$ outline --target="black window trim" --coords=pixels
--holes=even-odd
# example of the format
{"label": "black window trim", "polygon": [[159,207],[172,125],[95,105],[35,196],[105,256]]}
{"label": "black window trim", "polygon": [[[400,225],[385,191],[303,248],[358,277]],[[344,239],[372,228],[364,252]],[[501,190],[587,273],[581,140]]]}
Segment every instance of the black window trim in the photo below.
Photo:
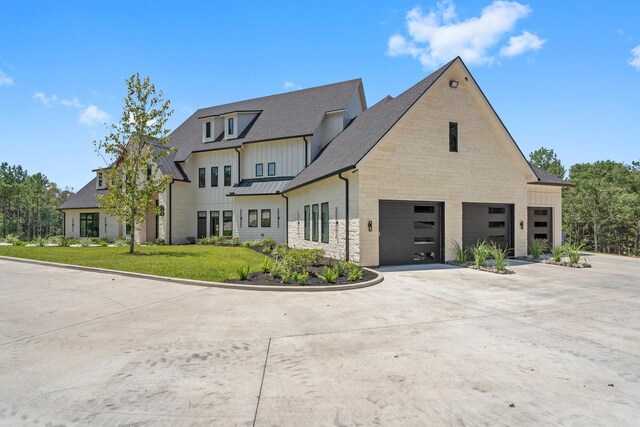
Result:
{"label": "black window trim", "polygon": [[198,184],[198,188],[205,188],[206,186],[206,168],[199,168],[199,175]]}
{"label": "black window trim", "polygon": [[[275,176],[276,174],[276,163],[274,162],[269,162],[268,165],[268,176]],[[271,169],[272,168],[273,165],[273,174]]]}
{"label": "black window trim", "polygon": [[230,186],[232,186],[232,166],[230,165],[225,165],[224,168],[224,185],[225,187]]}
{"label": "black window trim", "polygon": [[[258,226],[258,210],[256,209],[249,209],[248,212],[248,227],[253,228],[257,228]],[[253,219],[253,226],[252,223],[252,215],[255,215]]]}
{"label": "black window trim", "polygon": [[458,152],[459,150],[459,143],[458,145],[459,140],[458,123],[456,122],[449,122],[449,151],[452,152]]}
{"label": "black window trim", "polygon": [[[261,209],[260,216],[260,224],[262,228],[271,228],[271,220],[272,218],[271,213],[271,209]],[[268,214],[268,223],[265,222],[265,213]]]}
{"label": "black window trim", "polygon": [[[256,177],[260,177],[264,176],[264,164],[262,163],[256,163],[255,168],[255,175]],[[261,172],[259,173],[258,174],[258,169]]]}
{"label": "black window trim", "polygon": [[[320,223],[321,227],[320,234],[320,239],[321,243],[329,243],[330,213],[329,206],[329,202],[323,202],[320,206]],[[326,209],[326,217],[325,214],[325,207]]]}

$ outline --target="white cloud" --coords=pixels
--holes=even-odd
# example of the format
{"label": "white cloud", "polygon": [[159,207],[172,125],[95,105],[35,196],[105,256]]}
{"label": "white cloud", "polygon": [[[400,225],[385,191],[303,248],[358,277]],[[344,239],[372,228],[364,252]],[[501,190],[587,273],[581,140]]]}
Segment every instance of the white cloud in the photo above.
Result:
{"label": "white cloud", "polygon": [[640,45],[639,45],[634,48],[631,51],[632,56],[629,60],[629,64],[635,68],[639,70],[640,70]]}
{"label": "white cloud", "polygon": [[51,104],[57,100],[57,96],[55,95],[48,97],[42,92],[37,92],[33,95],[32,99],[35,99],[39,101],[43,106],[47,107],[51,106]]}
{"label": "white cloud", "polygon": [[75,97],[71,99],[64,99],[60,100],[60,104],[66,107],[70,107],[77,108],[79,109],[84,107],[84,105],[79,101],[77,97]]}
{"label": "white cloud", "polygon": [[13,79],[0,70],[0,87],[5,86],[10,86],[14,84],[14,83]]}
{"label": "white cloud", "polygon": [[524,30],[521,35],[515,36],[511,36],[507,46],[503,46],[500,50],[500,54],[504,56],[511,57],[516,56],[528,51],[536,51],[542,48],[546,40]]}
{"label": "white cloud", "polygon": [[[436,9],[425,14],[421,8],[417,7],[409,11],[405,17],[409,38],[397,33],[389,38],[387,54],[393,57],[407,55],[419,60],[424,68],[434,68],[456,56],[461,56],[466,62],[474,64],[491,64],[495,59],[495,50],[507,34],[513,31],[518,21],[524,18],[531,13],[531,8],[514,1],[496,0],[482,10],[480,16],[462,20],[458,19],[454,2],[450,0],[439,1]],[[524,49],[520,53],[531,49],[531,40],[517,39],[527,33],[541,42],[539,49],[545,41],[536,36],[525,32],[513,42],[518,43],[529,42],[528,49]],[[508,52],[517,50],[516,46]]]}
{"label": "white cloud", "polygon": [[109,120],[110,116],[105,112],[101,110],[95,105],[90,105],[82,111],[79,117],[79,123],[88,126],[98,123],[103,123]]}
{"label": "white cloud", "polygon": [[302,88],[301,86],[295,83],[288,81],[284,81],[283,85],[286,90],[298,90]]}

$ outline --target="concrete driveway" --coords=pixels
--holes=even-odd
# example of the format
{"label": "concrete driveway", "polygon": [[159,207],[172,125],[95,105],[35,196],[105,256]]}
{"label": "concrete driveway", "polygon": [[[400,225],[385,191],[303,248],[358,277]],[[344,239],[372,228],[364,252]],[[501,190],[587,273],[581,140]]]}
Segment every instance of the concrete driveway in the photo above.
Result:
{"label": "concrete driveway", "polygon": [[285,293],[215,289],[56,268],[0,260],[0,424],[5,425],[305,425],[541,425],[636,425],[640,416],[640,260],[600,255],[588,257],[595,268],[583,270],[536,264],[514,266],[515,275],[506,276],[455,268],[386,272],[384,283],[370,288],[332,293]]}

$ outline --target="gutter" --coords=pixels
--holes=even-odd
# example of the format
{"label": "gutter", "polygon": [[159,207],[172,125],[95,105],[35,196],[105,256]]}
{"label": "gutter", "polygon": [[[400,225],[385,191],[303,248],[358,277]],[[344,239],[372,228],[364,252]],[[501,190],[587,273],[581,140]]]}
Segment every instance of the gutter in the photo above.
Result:
{"label": "gutter", "polygon": [[[172,179],[171,183],[169,185],[169,197],[168,210],[169,214],[168,227],[168,244],[171,245],[172,243],[172,185],[176,181]],[[166,217],[166,213],[165,211],[165,215]]]}
{"label": "gutter", "polygon": [[289,219],[288,212],[289,202],[289,198],[282,193],[280,193],[283,198],[285,198],[286,202],[285,209],[285,244],[289,245],[288,244],[288,217]]}
{"label": "gutter", "polygon": [[349,255],[349,234],[350,230],[349,223],[349,180],[343,177],[341,171],[338,175],[339,179],[343,180],[345,183],[345,233],[346,231],[345,240],[345,258],[348,262],[350,258]]}
{"label": "gutter", "polygon": [[306,149],[304,151],[305,155],[305,169],[308,165],[309,152],[308,143],[306,136],[301,137],[303,138],[305,146],[304,148]]}

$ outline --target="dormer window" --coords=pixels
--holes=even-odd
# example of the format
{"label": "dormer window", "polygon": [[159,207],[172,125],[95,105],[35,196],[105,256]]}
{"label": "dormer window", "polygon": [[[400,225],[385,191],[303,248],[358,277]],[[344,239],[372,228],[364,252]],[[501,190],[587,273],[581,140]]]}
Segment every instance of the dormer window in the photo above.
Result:
{"label": "dormer window", "polygon": [[102,172],[98,172],[97,177],[97,187],[99,188],[103,188],[104,186],[103,178],[103,174]]}
{"label": "dormer window", "polygon": [[208,121],[206,122],[205,123],[205,139],[210,139],[211,137],[212,132],[211,131],[211,123],[212,122]]}
{"label": "dormer window", "polygon": [[227,123],[227,131],[229,136],[234,135],[235,131],[234,120],[234,118],[228,118]]}

